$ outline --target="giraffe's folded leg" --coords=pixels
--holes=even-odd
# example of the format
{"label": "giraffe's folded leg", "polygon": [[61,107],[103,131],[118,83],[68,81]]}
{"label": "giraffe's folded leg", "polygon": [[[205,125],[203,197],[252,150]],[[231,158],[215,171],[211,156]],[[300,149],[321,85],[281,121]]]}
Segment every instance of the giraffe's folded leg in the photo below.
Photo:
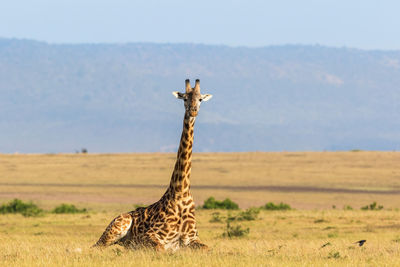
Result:
{"label": "giraffe's folded leg", "polygon": [[146,247],[150,247],[159,252],[165,251],[165,247],[164,247],[156,236],[155,232],[153,231],[148,231],[142,241],[142,244]]}
{"label": "giraffe's folded leg", "polygon": [[181,237],[181,241],[183,246],[193,249],[201,249],[208,250],[208,246],[201,242],[198,236],[198,233],[195,224],[189,224],[188,228],[186,228],[186,232],[183,233]]}
{"label": "giraffe's folded leg", "polygon": [[207,250],[209,249],[207,245],[203,243],[200,242],[200,240],[196,240],[192,242],[188,245],[188,248],[194,249],[198,249]]}
{"label": "giraffe's folded leg", "polygon": [[131,215],[132,214],[126,213],[118,216],[110,223],[100,238],[93,247],[104,247],[109,246],[116,243],[127,235],[129,230],[131,229],[132,221],[133,219]]}

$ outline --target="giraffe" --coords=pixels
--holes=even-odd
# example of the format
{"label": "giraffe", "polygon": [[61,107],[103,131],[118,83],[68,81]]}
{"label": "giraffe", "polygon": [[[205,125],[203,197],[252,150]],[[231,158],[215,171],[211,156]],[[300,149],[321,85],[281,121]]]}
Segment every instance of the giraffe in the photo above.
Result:
{"label": "giraffe", "polygon": [[177,92],[172,92],[176,98],[184,100],[185,113],[183,123],[183,128],[179,148],[177,154],[177,158],[169,186],[165,193],[160,200],[147,207],[141,207],[127,213],[122,214],[116,217],[108,226],[98,241],[93,247],[98,247],[103,248],[114,244],[118,244],[127,248],[132,248],[151,247],[158,251],[170,250],[174,251],[182,247],[186,247],[194,249],[206,249],[209,247],[200,241],[196,227],[195,210],[195,205],[190,190],[190,181],[193,137],[194,123],[200,107],[200,103],[210,99],[213,95],[200,93],[200,82],[198,78],[193,89],[188,78],[185,82],[185,93]]}

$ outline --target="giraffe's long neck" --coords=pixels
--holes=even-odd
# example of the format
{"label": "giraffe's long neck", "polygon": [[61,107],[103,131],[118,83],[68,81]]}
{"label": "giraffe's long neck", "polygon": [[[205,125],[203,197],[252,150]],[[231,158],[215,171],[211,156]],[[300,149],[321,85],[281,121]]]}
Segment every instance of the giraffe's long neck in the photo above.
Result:
{"label": "giraffe's long neck", "polygon": [[193,134],[195,119],[195,117],[191,117],[186,111],[183,123],[183,128],[179,148],[177,154],[177,158],[174,169],[171,179],[169,190],[170,190],[170,196],[174,198],[179,198],[186,197],[190,195],[190,185],[191,163],[192,156]]}

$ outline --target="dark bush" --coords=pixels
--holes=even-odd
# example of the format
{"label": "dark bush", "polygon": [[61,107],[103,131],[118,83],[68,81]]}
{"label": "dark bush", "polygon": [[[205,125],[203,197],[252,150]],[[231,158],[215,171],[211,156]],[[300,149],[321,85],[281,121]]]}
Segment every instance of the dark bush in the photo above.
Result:
{"label": "dark bush", "polygon": [[222,201],[215,200],[215,198],[213,197],[209,197],[204,203],[202,207],[204,209],[220,209],[235,210],[239,209],[239,205],[228,198]]}
{"label": "dark bush", "polygon": [[383,208],[383,206],[381,205],[378,206],[376,202],[374,202],[369,205],[361,207],[361,210],[382,210]]}
{"label": "dark bush", "polygon": [[291,210],[292,208],[287,204],[282,202],[278,204],[274,204],[273,202],[269,202],[266,204],[262,207],[260,207],[266,210]]}
{"label": "dark bush", "polygon": [[83,208],[84,209],[80,209],[76,208],[76,206],[72,204],[62,204],[53,209],[52,212],[52,213],[61,214],[68,214],[83,213],[87,212],[87,209]]}
{"label": "dark bush", "polygon": [[31,202],[22,202],[24,201],[17,199],[15,199],[7,203],[0,206],[0,214],[14,213],[14,214],[18,213],[21,214],[26,217],[33,216],[38,216],[42,214],[43,210],[38,207],[38,206]]}

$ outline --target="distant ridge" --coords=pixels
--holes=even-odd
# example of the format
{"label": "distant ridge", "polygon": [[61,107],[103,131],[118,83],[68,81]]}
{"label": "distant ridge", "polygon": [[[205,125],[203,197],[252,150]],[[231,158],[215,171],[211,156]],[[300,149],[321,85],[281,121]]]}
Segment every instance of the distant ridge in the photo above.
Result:
{"label": "distant ridge", "polygon": [[211,101],[203,104],[196,125],[194,150],[199,151],[246,151],[347,150],[353,149],[374,150],[400,150],[400,51],[373,51],[345,48],[332,48],[320,46],[291,45],[254,48],[200,45],[196,44],[158,44],[144,43],[112,44],[51,44],[36,41],[0,38],[0,153],[27,152],[49,153],[56,152],[73,152],[84,147],[90,152],[147,152],[176,150],[180,132],[183,109],[182,103],[173,98],[171,91],[182,89],[186,78],[195,79],[200,77],[202,87],[215,96]]}

